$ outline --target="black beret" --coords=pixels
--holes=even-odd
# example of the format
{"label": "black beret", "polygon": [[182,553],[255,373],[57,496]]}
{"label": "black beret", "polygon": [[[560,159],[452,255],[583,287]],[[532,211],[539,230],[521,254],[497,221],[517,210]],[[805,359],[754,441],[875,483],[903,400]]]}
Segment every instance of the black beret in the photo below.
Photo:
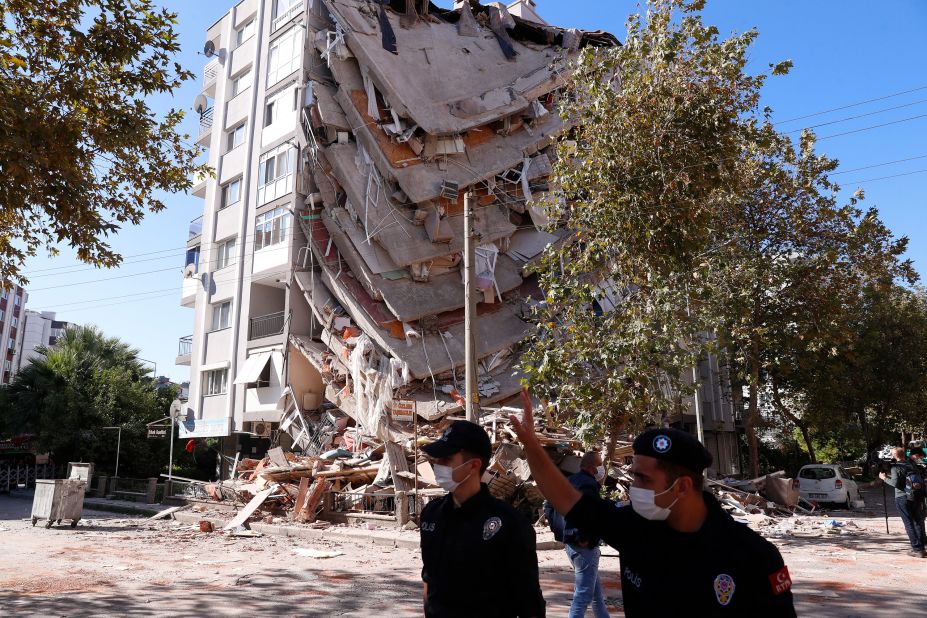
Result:
{"label": "black beret", "polygon": [[710,466],[713,460],[711,453],[690,433],[678,429],[668,428],[657,428],[647,430],[638,436],[633,443],[633,452],[637,455],[644,455],[674,464],[695,472],[701,473]]}

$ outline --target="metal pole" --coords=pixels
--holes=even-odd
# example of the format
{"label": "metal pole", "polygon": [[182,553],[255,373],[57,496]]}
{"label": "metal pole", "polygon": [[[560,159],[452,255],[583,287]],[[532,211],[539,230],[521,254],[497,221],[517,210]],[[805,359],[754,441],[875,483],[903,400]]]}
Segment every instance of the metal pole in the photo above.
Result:
{"label": "metal pole", "polygon": [[120,454],[121,442],[121,425],[118,429],[117,440],[116,466],[115,470],[115,474],[118,479],[119,456]]}
{"label": "metal pole", "polygon": [[477,356],[476,343],[474,335],[476,316],[476,300],[474,280],[475,254],[473,220],[473,192],[466,192],[464,202],[465,249],[464,254],[465,284],[465,357],[466,419],[474,423],[478,422],[480,414],[479,407],[478,377],[476,360]]}
{"label": "metal pole", "polygon": [[693,365],[692,371],[693,385],[696,387],[693,395],[696,419],[697,437],[700,443],[705,444],[701,408],[699,398],[700,389],[698,385],[697,372],[697,360],[695,365]]}
{"label": "metal pole", "polygon": [[169,443],[169,458],[168,481],[167,491],[169,496],[172,489],[172,478],[173,456],[174,431],[175,423],[175,416],[172,410],[170,420]]}

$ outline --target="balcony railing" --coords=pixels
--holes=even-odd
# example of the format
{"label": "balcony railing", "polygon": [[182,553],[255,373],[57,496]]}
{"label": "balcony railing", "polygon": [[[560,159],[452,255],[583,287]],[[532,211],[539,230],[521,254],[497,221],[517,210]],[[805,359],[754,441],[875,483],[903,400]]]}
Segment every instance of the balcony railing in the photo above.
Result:
{"label": "balcony railing", "polygon": [[303,10],[303,3],[301,0],[296,2],[273,20],[271,28],[271,33],[275,32],[279,29],[299,13]]}
{"label": "balcony railing", "polygon": [[214,108],[211,107],[204,110],[200,117],[199,126],[199,133],[201,137],[207,133],[211,132],[213,124]]}
{"label": "balcony railing", "polygon": [[178,352],[178,356],[188,356],[192,354],[192,346],[193,334],[188,336],[182,337],[179,339]]}
{"label": "balcony railing", "polygon": [[203,226],[203,217],[202,215],[191,221],[190,226],[189,224],[188,241],[198,237],[202,234]]}
{"label": "balcony railing", "polygon": [[285,326],[285,312],[281,312],[253,318],[249,320],[249,340],[259,339],[265,337],[282,334]]}
{"label": "balcony railing", "polygon": [[220,72],[221,66],[218,57],[207,64],[204,68],[204,89],[215,82]]}

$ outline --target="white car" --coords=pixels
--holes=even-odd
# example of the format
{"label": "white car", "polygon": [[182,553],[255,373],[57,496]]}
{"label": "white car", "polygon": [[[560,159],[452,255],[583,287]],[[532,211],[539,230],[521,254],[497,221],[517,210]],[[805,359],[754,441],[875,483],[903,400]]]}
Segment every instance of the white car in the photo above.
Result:
{"label": "white car", "polygon": [[853,503],[862,499],[858,485],[838,464],[810,464],[802,467],[793,482],[793,486],[799,490],[801,498],[813,503],[832,503],[842,505],[849,509],[853,507]]}

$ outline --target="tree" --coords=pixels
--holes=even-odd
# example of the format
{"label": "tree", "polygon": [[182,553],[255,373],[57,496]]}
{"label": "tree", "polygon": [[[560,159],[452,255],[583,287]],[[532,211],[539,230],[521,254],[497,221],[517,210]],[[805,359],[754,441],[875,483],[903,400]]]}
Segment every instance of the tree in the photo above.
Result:
{"label": "tree", "polygon": [[743,72],[755,30],[721,41],[716,28],[703,24],[698,14],[703,1],[650,0],[646,16],[632,14],[627,23],[627,39],[620,48],[584,50],[571,81],[563,116],[576,127],[559,145],[550,210],[569,234],[562,244],[550,247],[535,266],[546,301],[538,308],[538,333],[529,343],[522,366],[536,391],[557,401],[576,423],[596,436],[630,421],[635,426],[659,420],[685,388],[679,379],[702,354],[710,340],[698,334],[714,330],[715,321],[697,305],[712,294],[710,276],[718,261],[713,258],[728,240],[719,231],[719,214],[737,201],[742,182],[740,160],[744,150],[744,119],[755,113],[765,75],[751,76]]}
{"label": "tree", "polygon": [[899,261],[907,241],[895,239],[873,210],[860,210],[861,192],[840,205],[837,186],[828,179],[838,162],[814,153],[814,135],[806,131],[797,144],[772,126],[769,109],[760,109],[760,92],[767,77],[789,73],[790,61],[770,66],[768,73],[749,75],[744,71],[755,30],[720,41],[716,27],[703,25],[699,13],[704,1],[650,0],[646,16],[631,16],[626,43],[618,49],[586,50],[570,83],[564,116],[577,127],[559,144],[554,176],[555,192],[548,209],[567,230],[565,242],[548,248],[536,266],[545,300],[537,310],[539,327],[524,356],[523,369],[541,395],[555,399],[574,421],[595,436],[626,423],[660,422],[686,389],[679,378],[706,352],[723,353],[732,367],[735,384],[749,385],[748,441],[753,475],[757,476],[759,457],[756,434],[761,394],[767,386],[807,368],[798,361],[817,351],[835,349],[853,336],[846,327],[864,286],[890,285],[897,278],[913,281],[911,264]]}
{"label": "tree", "polygon": [[184,114],[175,109],[158,119],[144,99],[153,94],[171,92],[194,75],[171,60],[179,48],[175,14],[154,8],[152,0],[55,0],[48,1],[4,0],[0,3],[0,173],[5,180],[0,185],[0,279],[27,282],[21,271],[25,259],[43,247],[55,255],[57,243],[68,243],[80,260],[103,268],[119,265],[121,258],[105,240],[126,224],[137,225],[147,213],[165,208],[157,193],[188,190],[193,173],[207,173],[208,167],[194,163],[202,150],[185,142],[190,136],[177,133]]}
{"label": "tree", "polygon": [[119,472],[124,476],[152,474],[166,463],[166,452],[161,456],[159,445],[146,439],[146,424],[166,416],[173,393],[159,394],[154,388],[154,383],[134,349],[118,339],[107,337],[94,327],[73,327],[67,329],[54,348],[38,348],[39,356],[17,374],[6,390],[6,422],[14,431],[35,434],[38,449],[51,453],[57,462],[76,460],[94,461],[98,466],[111,465],[115,460],[117,442],[114,430],[104,430],[103,427],[122,427],[122,456]]}

